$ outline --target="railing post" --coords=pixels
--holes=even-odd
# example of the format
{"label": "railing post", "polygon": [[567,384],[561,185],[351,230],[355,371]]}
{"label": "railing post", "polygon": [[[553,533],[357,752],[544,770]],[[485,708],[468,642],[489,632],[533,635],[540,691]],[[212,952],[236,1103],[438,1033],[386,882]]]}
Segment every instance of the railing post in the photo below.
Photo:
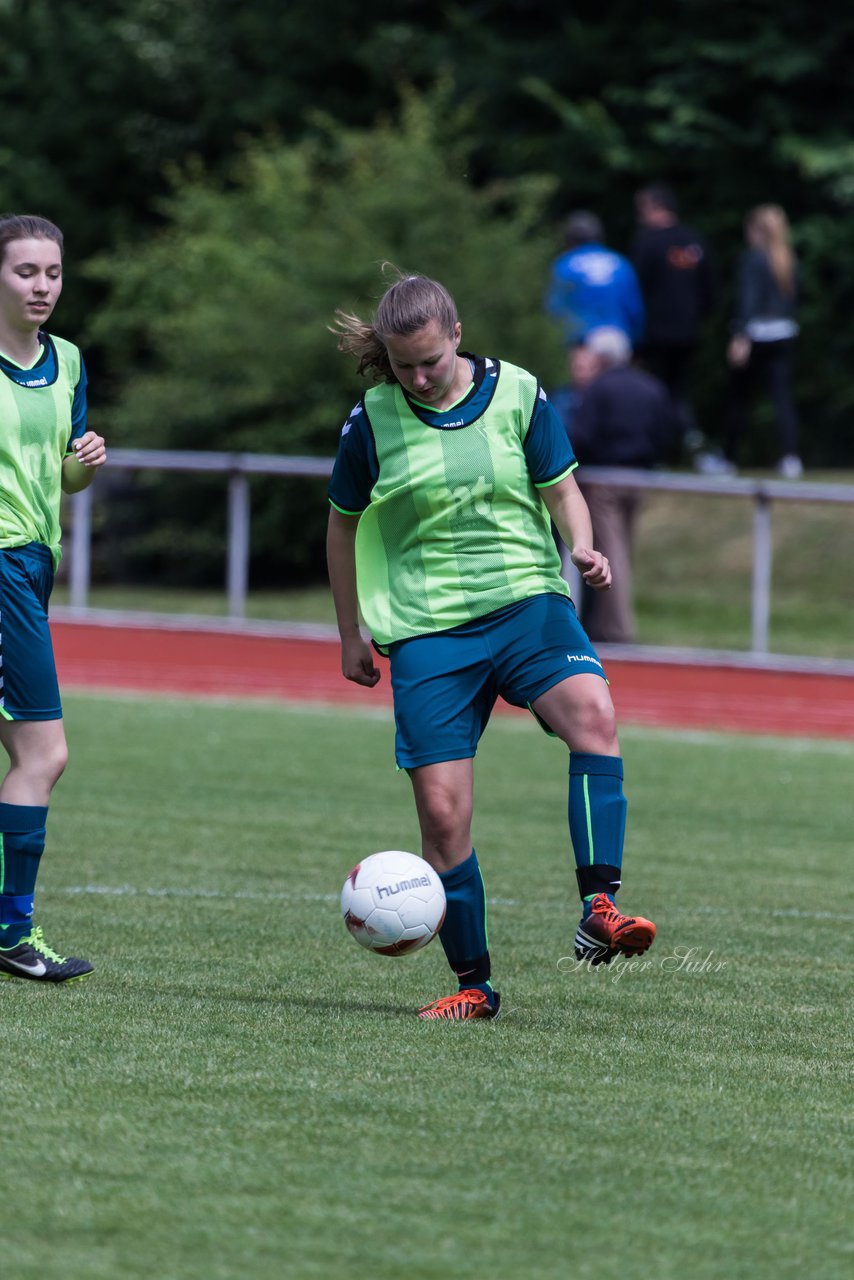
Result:
{"label": "railing post", "polygon": [[245,618],[248,583],[250,535],[250,498],[248,476],[233,472],[229,477],[228,494],[228,534],[227,583],[228,617]]}
{"label": "railing post", "polygon": [[773,553],[771,519],[771,501],[764,493],[757,493],[755,500],[753,526],[753,563],[751,609],[751,648],[754,653],[767,654],[769,650],[770,609]]}
{"label": "railing post", "polygon": [[89,486],[76,494],[70,500],[72,515],[72,524],[70,549],[69,589],[70,603],[73,608],[83,609],[87,607],[91,573],[91,538],[93,489]]}

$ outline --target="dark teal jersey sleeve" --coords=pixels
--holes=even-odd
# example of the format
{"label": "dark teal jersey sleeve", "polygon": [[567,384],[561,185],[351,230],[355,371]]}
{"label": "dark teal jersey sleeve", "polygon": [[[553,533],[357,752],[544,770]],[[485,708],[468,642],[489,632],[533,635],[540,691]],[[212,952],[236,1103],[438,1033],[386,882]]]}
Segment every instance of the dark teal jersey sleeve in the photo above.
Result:
{"label": "dark teal jersey sleeve", "polygon": [[71,413],[71,433],[66,451],[70,450],[73,441],[80,438],[88,430],[87,417],[88,413],[87,394],[88,381],[84,364],[81,356],[80,376],[74,391]]}
{"label": "dark teal jersey sleeve", "polygon": [[538,395],[530,426],[523,444],[528,468],[535,485],[545,487],[560,480],[578,464],[561,420],[542,388]]}
{"label": "dark teal jersey sleeve", "polygon": [[359,514],[369,506],[373,489],[379,474],[377,455],[369,420],[361,399],[349,416],[342,429],[332,474],[328,488],[328,497],[331,505],[344,514]]}

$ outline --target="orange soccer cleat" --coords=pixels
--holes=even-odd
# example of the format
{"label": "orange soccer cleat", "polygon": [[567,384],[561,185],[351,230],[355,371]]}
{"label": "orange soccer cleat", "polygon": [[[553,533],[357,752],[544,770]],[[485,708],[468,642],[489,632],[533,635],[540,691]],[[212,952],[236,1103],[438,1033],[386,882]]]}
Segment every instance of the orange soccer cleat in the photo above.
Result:
{"label": "orange soccer cleat", "polygon": [[631,956],[642,954],[651,946],[656,934],[656,925],[643,917],[635,917],[622,914],[606,894],[600,893],[592,899],[590,913],[580,921],[575,938],[575,956],[578,961],[589,961],[592,965],[609,964],[615,954]]}
{"label": "orange soccer cleat", "polygon": [[424,1019],[467,1020],[496,1018],[499,1014],[500,1002],[500,995],[495,991],[493,1004],[483,991],[472,988],[459,991],[450,996],[443,997],[421,1008],[418,1013],[418,1017]]}

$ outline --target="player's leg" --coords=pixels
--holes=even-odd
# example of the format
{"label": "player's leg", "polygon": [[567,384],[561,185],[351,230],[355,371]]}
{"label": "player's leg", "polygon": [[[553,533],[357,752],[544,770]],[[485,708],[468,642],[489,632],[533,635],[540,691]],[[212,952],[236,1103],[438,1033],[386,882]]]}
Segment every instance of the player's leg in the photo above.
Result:
{"label": "player's leg", "polygon": [[623,764],[621,759],[612,700],[605,680],[593,674],[581,673],[570,677],[553,686],[534,701],[533,710],[570,749],[568,818],[579,890],[586,912],[595,894],[602,893],[613,896],[620,884],[627,804],[623,791]]}
{"label": "player's leg", "polygon": [[465,757],[409,769],[422,841],[422,854],[439,874],[448,874],[471,854],[471,826],[473,810],[473,760]]}
{"label": "player's leg", "polygon": [[[9,756],[10,768],[0,788],[0,973],[4,973],[3,954],[13,952],[31,931],[36,880],[44,847],[50,789],[65,765],[65,742],[61,721],[37,722],[4,722],[0,724],[0,741]],[[56,774],[52,779],[48,764],[49,759],[55,759]]]}
{"label": "player's leg", "polygon": [[9,758],[9,769],[0,786],[0,977],[15,976],[58,983],[87,975],[93,968],[87,961],[62,957],[46,945],[41,930],[32,924],[36,881],[45,842],[45,831],[50,794],[67,763],[67,749],[46,608],[53,574],[49,549],[34,546],[0,553],[0,689],[0,741]]}
{"label": "player's leg", "polygon": [[59,718],[43,721],[10,720],[0,719],[0,741],[9,758],[9,768],[0,785],[0,805],[12,806],[48,806],[52,790],[66,767],[68,755],[63,719]]}
{"label": "player's leg", "polygon": [[582,916],[575,939],[576,957],[594,964],[609,962],[615,953],[631,955],[642,953],[652,944],[656,926],[642,917],[627,916],[616,910],[615,897],[621,883],[627,804],[623,789],[623,763],[619,750],[614,710],[606,681],[593,674],[576,674],[556,684],[533,702],[533,710],[570,749],[568,817],[579,891],[582,902]]}
{"label": "player's leg", "polygon": [[644,921],[644,932],[617,931],[621,921],[633,919],[614,912],[614,896],[620,884],[627,804],[623,792],[623,770],[613,704],[601,664],[568,599],[550,593],[528,600],[503,622],[503,635],[493,637],[493,646],[501,655],[499,687],[503,696],[514,705],[528,706],[548,731],[563,740],[570,750],[569,791],[569,827],[583,912],[582,924],[595,916],[597,932],[602,912],[608,917],[612,945],[590,944],[576,938],[576,954],[583,958],[608,961],[615,950],[646,949],[655,933],[654,926]]}
{"label": "player's leg", "polygon": [[50,793],[67,763],[67,750],[62,719],[45,721],[0,721],[0,741],[9,755],[10,768],[0,788],[0,977],[14,976],[58,982],[86,976],[93,968],[87,961],[59,956],[45,943],[41,930],[32,923],[36,883],[44,846]]}
{"label": "player's leg", "polygon": [[471,840],[471,824],[473,805],[473,760],[469,758],[433,764],[410,770],[410,774],[422,838],[422,854],[440,875],[446,895],[446,914],[438,936],[458,983],[458,992],[422,1009],[419,1016],[430,1018],[443,1017],[457,1019],[485,1016],[498,1008],[498,998],[491,985],[491,965],[488,947],[486,902],[482,874]]}
{"label": "player's leg", "polygon": [[499,995],[492,990],[486,927],[486,903],[482,876],[471,838],[473,799],[473,757],[495,699],[490,666],[483,659],[482,638],[461,628],[454,633],[423,637],[393,647],[390,657],[395,710],[397,763],[407,771],[411,780],[422,839],[422,854],[441,876],[448,906],[439,937],[460,990],[420,1010],[421,1017],[460,1020],[495,1016],[499,1006]]}

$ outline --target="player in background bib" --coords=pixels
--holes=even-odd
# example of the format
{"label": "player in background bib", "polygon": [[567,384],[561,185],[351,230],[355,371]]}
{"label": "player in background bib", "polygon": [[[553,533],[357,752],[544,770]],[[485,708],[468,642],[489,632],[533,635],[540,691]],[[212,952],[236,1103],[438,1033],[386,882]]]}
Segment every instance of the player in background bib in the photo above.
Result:
{"label": "player in background bib", "polygon": [[372,322],[338,311],[339,348],[357,358],[359,371],[375,380],[344,425],[329,489],[328,566],[341,640],[343,675],[370,688],[382,675],[358,626],[360,608],[378,650],[389,657],[396,727],[396,759],[411,779],[425,857],[444,881],[448,909],[439,935],[459,990],[420,1009],[424,1019],[465,1020],[496,1017],[501,999],[492,986],[483,879],[472,841],[474,755],[498,696],[532,711],[542,724],[569,747],[569,824],[583,913],[574,944],[580,962],[607,963],[616,953],[637,954],[649,948],[656,930],[650,921],[618,912],[613,897],[620,883],[626,807],[613,706],[601,663],[576,618],[551,532],[553,520],[585,581],[596,590],[608,590],[611,578],[608,560],[593,548],[588,510],[572,473],[577,465],[565,431],[533,374],[509,364],[460,351],[461,326],[453,299],[442,285],[421,275],[401,275],[383,294]]}
{"label": "player in background bib", "polygon": [[60,494],[75,493],[88,486],[107,457],[103,438],[87,428],[86,376],[79,350],[70,343],[43,330],[62,292],[63,233],[41,216],[0,216],[0,739],[11,764],[0,786],[0,979],[16,978],[57,983],[86,977],[93,969],[87,960],[61,956],[46,944],[41,928],[33,924],[35,885],[44,846],[49,797],[66,764],[68,755],[48,619],[48,603],[60,554]]}

